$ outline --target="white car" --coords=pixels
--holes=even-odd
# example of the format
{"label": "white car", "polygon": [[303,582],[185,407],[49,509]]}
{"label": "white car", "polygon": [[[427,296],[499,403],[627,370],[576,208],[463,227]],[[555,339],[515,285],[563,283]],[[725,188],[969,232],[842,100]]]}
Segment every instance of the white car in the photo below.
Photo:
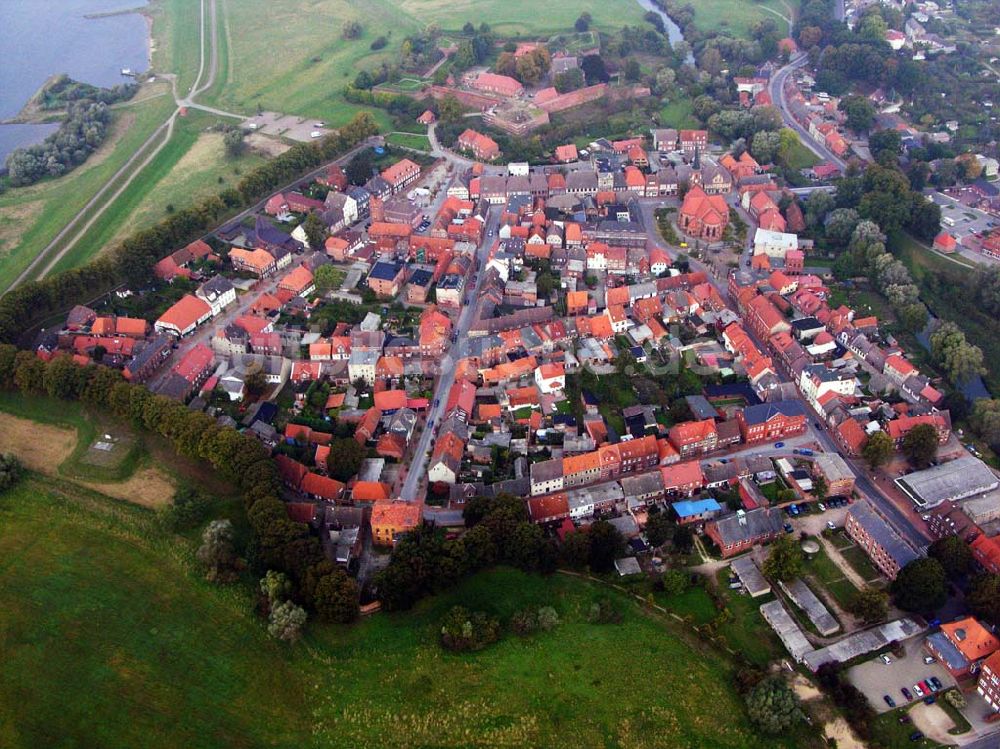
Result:
{"label": "white car", "polygon": [[880,657],[883,662],[887,665],[891,663],[891,659],[888,654],[887,654],[882,653]]}
{"label": "white car", "polygon": [[913,691],[917,697],[921,698],[925,696],[925,692],[920,686],[919,684],[914,684],[912,688]]}

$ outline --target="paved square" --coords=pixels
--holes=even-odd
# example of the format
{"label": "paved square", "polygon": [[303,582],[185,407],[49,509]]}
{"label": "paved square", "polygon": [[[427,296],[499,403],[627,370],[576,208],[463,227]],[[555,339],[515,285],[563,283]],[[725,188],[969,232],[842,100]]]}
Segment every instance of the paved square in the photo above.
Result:
{"label": "paved square", "polygon": [[899,660],[890,654],[891,664],[886,664],[878,657],[853,667],[847,671],[847,676],[851,683],[864,693],[877,712],[881,713],[890,710],[882,697],[887,694],[900,706],[908,703],[900,690],[904,687],[908,688],[914,699],[918,699],[913,690],[913,685],[932,676],[936,676],[941,681],[944,688],[954,686],[955,681],[943,666],[937,662],[930,664],[924,664],[923,659],[928,653],[921,647],[924,638],[921,636],[905,641],[906,656]]}

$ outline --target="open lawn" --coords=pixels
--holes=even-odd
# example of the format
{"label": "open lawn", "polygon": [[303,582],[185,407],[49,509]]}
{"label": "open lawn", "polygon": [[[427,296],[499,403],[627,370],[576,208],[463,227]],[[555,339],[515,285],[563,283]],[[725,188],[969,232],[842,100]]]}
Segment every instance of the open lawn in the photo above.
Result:
{"label": "open lawn", "polygon": [[[289,4],[276,4],[260,0],[219,0],[226,45],[225,84],[215,86],[202,98],[226,109],[248,112],[261,108],[322,119],[335,126],[348,120],[357,111],[370,108],[347,103],[340,93],[361,69],[374,70],[384,62],[396,63],[404,37],[434,23],[447,31],[459,31],[465,22],[489,23],[501,34],[541,36],[568,31],[583,10],[592,13],[595,28],[616,29],[622,25],[642,23],[642,9],[632,0],[613,0],[609,3],[592,0],[548,6],[543,14],[530,0],[460,0],[456,4],[439,0],[376,0],[360,5],[349,0],[294,0]],[[342,40],[340,30],[347,20],[357,20],[363,26],[363,34],[355,40]],[[369,46],[378,36],[386,36],[389,45],[375,52]],[[373,110],[381,125],[388,129],[389,119],[381,110]]]}
{"label": "open lawn", "polygon": [[796,170],[802,170],[816,165],[819,161],[818,157],[808,148],[800,142],[797,141],[795,146],[786,157],[785,164],[790,168]]}
{"label": "open lawn", "polygon": [[864,580],[868,581],[879,580],[880,574],[874,566],[864,551],[859,547],[855,545],[841,551],[841,555],[848,563]]}
{"label": "open lawn", "polygon": [[[675,624],[645,615],[633,602],[596,584],[560,575],[544,578],[503,568],[479,575],[409,612],[377,615],[350,628],[312,626],[303,645],[290,649],[267,638],[263,626],[252,618],[248,587],[214,588],[202,580],[192,565],[193,544],[160,531],[151,514],[67,485],[33,478],[0,498],[0,583],[7,602],[0,612],[0,640],[5,644],[0,677],[0,743],[16,748],[45,745],[122,747],[309,746],[335,747],[418,746],[685,746],[723,749],[759,746],[732,686],[729,664],[716,654],[677,635]],[[437,646],[438,622],[455,603],[491,613],[505,622],[523,607],[555,606],[562,620],[554,631],[521,639],[508,633],[500,643],[471,656],[447,654]],[[595,625],[585,620],[592,601],[608,596],[623,615],[621,624]],[[816,746],[808,735],[790,735],[767,745],[779,747]]]}
{"label": "open lawn", "polygon": [[699,127],[699,123],[693,113],[692,100],[688,98],[677,98],[672,100],[660,110],[659,117],[660,126],[666,128],[682,129]]}
{"label": "open lawn", "polygon": [[704,31],[729,32],[732,36],[746,38],[750,37],[750,27],[755,23],[768,19],[775,21],[780,32],[785,33],[788,28],[787,23],[770,11],[774,11],[787,19],[790,7],[797,8],[798,2],[791,0],[784,2],[780,0],[766,0],[762,3],[751,0],[701,0],[693,5],[695,12],[694,25]]}
{"label": "open lawn", "polygon": [[[14,452],[31,469],[50,476],[64,477],[113,497],[149,507],[161,507],[171,502],[178,481],[167,474],[163,462],[148,460],[146,451],[131,430],[86,411],[81,405],[43,397],[24,398],[18,394],[0,391],[0,451]],[[98,445],[105,447],[114,444],[112,450],[102,450]]]}
{"label": "open lawn", "polygon": [[69,746],[146,747],[288,746],[304,729],[300,717],[306,687],[286,649],[272,641],[251,618],[245,595],[212,587],[191,571],[192,547],[160,531],[149,514],[62,482],[32,478],[0,499],[0,584],[5,602],[0,617],[0,637],[5,655],[0,666],[0,742],[5,747]]}
{"label": "open lawn", "polygon": [[[85,204],[108,179],[167,118],[174,108],[174,102],[166,92],[169,86],[159,81],[151,88],[165,94],[116,109],[116,120],[107,141],[80,167],[59,179],[43,181],[33,186],[9,190],[0,197],[0,290],[5,290],[18,274]],[[99,247],[87,247],[84,254],[95,254]],[[136,98],[142,98],[147,92],[141,91]]]}
{"label": "open lawn", "polygon": [[813,590],[821,597],[825,591],[843,609],[849,608],[857,592],[857,588],[843,573],[841,569],[831,560],[821,546],[820,551],[805,561],[805,573],[811,575],[820,583],[819,590]]}
{"label": "open lawn", "polygon": [[98,253],[107,249],[136,230],[150,226],[167,217],[170,210],[196,204],[200,198],[209,197],[238,182],[241,175],[262,164],[266,157],[248,149],[239,157],[231,158],[225,154],[221,133],[204,131],[220,120],[215,116],[193,110],[187,118],[179,118],[170,142],[135,180],[132,184],[90,229],[82,240],[56,266],[56,270],[68,269],[82,264]]}
{"label": "open lawn", "polygon": [[786,652],[774,632],[764,619],[759,610],[761,605],[774,599],[772,594],[755,598],[727,588],[730,572],[727,567],[720,570],[716,577],[718,591],[726,602],[727,613],[723,614],[714,628],[726,645],[732,650],[739,653],[753,664],[763,667],[777,658],[786,656]]}
{"label": "open lawn", "polygon": [[426,135],[420,134],[400,132],[393,132],[386,136],[386,140],[389,144],[424,151],[430,151],[431,147],[429,139]]}

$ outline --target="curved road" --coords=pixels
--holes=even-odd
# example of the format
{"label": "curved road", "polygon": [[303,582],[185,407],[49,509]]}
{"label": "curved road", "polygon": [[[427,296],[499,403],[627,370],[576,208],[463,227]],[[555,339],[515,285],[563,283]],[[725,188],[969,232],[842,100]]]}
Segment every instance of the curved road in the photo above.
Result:
{"label": "curved road", "polygon": [[793,116],[789,107],[785,91],[785,82],[793,71],[807,64],[808,56],[803,53],[799,53],[785,66],[777,71],[771,78],[768,85],[772,101],[779,110],[786,125],[797,133],[802,143],[819,157],[836,165],[842,170],[846,167],[846,162],[837,156],[823,143],[814,138]]}
{"label": "curved road", "polygon": [[[216,0],[201,0],[201,30],[199,71],[185,99],[178,98],[176,91],[176,76],[171,76],[176,109],[136,150],[125,162],[32,260],[10,285],[9,290],[32,278],[42,278],[49,274],[56,266],[79,242],[96,222],[155,158],[170,141],[176,121],[183,106],[243,120],[243,116],[194,103],[191,99],[214,85],[218,67],[217,22]],[[211,26],[208,47],[210,51],[206,61],[206,9]],[[115,192],[107,193],[124,178]],[[162,138],[151,152],[147,149]],[[207,76],[203,84],[207,66]]]}

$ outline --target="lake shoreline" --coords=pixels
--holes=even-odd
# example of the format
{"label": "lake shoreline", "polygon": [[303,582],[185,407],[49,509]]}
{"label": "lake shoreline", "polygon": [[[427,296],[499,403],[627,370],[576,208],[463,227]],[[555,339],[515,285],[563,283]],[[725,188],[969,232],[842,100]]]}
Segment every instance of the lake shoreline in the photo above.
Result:
{"label": "lake shoreline", "polygon": [[[35,91],[22,100],[20,108],[15,112],[14,107],[18,105],[18,94],[25,96],[24,85],[16,86],[5,78],[9,96],[1,109],[7,116],[0,120],[0,168],[13,151],[39,144],[52,132],[51,127],[60,125],[66,118],[66,110],[42,110],[38,105],[40,96],[58,76],[65,74],[78,81],[105,88],[130,79],[116,76],[117,71],[128,66],[141,71],[140,79],[151,70],[154,47],[151,4],[137,4],[131,6],[84,12],[110,4],[89,2],[75,3],[52,18],[74,29],[66,39],[79,38],[81,31],[94,40],[94,50],[70,59],[42,55],[30,74],[22,78],[22,82],[40,77],[40,72],[47,75]],[[30,57],[35,51],[31,25],[27,25],[8,40],[23,55]],[[124,19],[128,15],[142,16],[142,32],[138,30],[138,22]],[[118,39],[132,40],[123,44],[116,43]],[[139,48],[139,33],[144,35]]]}

